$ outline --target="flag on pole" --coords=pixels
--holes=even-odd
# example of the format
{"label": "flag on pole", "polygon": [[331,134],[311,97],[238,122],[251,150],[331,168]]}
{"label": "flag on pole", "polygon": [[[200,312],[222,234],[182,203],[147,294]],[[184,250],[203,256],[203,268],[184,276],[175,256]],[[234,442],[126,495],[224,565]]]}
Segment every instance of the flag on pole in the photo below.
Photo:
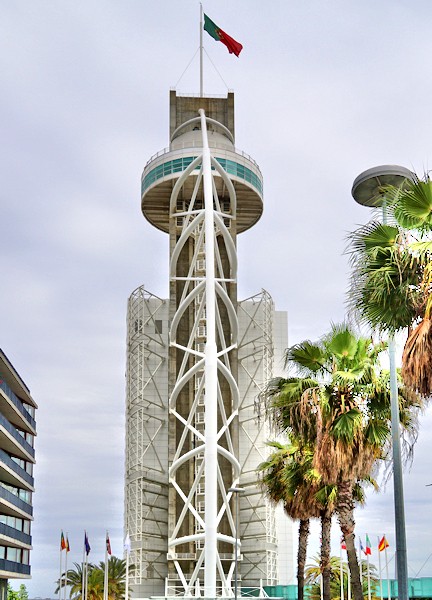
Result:
{"label": "flag on pole", "polygon": [[372,553],[371,549],[371,545],[370,540],[367,534],[366,535],[366,545],[365,554],[367,555],[371,555]]}
{"label": "flag on pole", "polygon": [[347,548],[346,549],[346,544],[343,536],[341,536],[341,548],[342,550],[346,550]]}
{"label": "flag on pole", "polygon": [[91,549],[88,538],[87,534],[85,531],[84,544],[85,552],[87,556],[90,552]]}
{"label": "flag on pole", "polygon": [[61,531],[60,551],[61,551],[67,548],[66,542],[64,536],[63,531]]}
{"label": "flag on pole", "polygon": [[124,550],[128,553],[126,554],[130,554],[131,550],[131,540],[128,532],[127,534],[124,543]]}
{"label": "flag on pole", "polygon": [[69,543],[68,536],[66,536],[66,551],[67,553],[70,552],[70,547]]}
{"label": "flag on pole", "polygon": [[364,548],[360,537],[359,539],[360,549],[362,552],[366,554],[365,548]]}
{"label": "flag on pole", "polygon": [[204,13],[204,30],[208,32],[211,37],[218,41],[222,42],[228,49],[229,53],[234,53],[238,57],[240,53],[243,48],[242,44],[238,42],[231,37],[218,26]]}
{"label": "flag on pole", "polygon": [[111,555],[112,554],[111,549],[109,537],[108,533],[107,531],[106,540],[106,550],[109,555]]}
{"label": "flag on pole", "polygon": [[387,540],[386,539],[385,534],[379,542],[378,547],[378,551],[380,552],[384,550],[389,547],[389,544]]}

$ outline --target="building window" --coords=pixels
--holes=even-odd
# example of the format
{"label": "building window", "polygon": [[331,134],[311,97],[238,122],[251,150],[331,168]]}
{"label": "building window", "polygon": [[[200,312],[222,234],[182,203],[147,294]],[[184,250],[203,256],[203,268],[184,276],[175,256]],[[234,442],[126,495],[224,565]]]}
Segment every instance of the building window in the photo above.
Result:
{"label": "building window", "polygon": [[163,330],[162,320],[155,320],[155,333],[162,334]]}

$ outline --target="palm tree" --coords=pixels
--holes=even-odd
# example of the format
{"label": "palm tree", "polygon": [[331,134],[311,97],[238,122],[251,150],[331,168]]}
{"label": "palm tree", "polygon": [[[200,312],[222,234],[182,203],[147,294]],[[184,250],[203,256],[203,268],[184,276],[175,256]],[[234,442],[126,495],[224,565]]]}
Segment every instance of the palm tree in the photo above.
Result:
{"label": "palm tree", "polygon": [[[109,600],[120,600],[124,599],[125,589],[126,567],[126,560],[111,556],[108,562],[108,594]],[[88,572],[87,585],[87,596],[88,600],[103,600],[104,584],[105,562],[100,562],[98,566],[89,563],[87,567]],[[54,593],[58,594],[59,586],[64,586],[66,580],[66,585],[70,586],[70,595],[73,600],[82,600],[82,581],[83,577],[81,564],[74,563],[75,568],[67,571],[67,573],[62,573],[60,580],[57,581],[57,588]],[[129,572],[133,572],[134,566],[129,566]]]}
{"label": "palm tree", "polygon": [[[348,587],[349,583],[348,572],[345,565],[339,557],[332,556],[330,559],[330,567],[331,571],[330,580],[330,586],[331,590],[330,594],[331,600],[340,600],[341,596],[341,587],[342,587],[344,598],[348,598]],[[318,557],[315,557],[314,562],[306,567],[305,577],[306,585],[310,586],[308,594],[310,600],[320,600],[321,596],[320,583],[320,577],[321,571]],[[371,584],[372,598],[377,599],[375,591],[378,580],[377,571],[374,565],[369,563],[369,575]],[[364,574],[363,581],[363,597],[367,599],[368,595],[367,581],[368,565],[367,561],[361,560],[362,573]],[[342,575],[342,586],[341,586],[341,573]]]}
{"label": "palm tree", "polygon": [[[110,556],[108,563],[108,596],[109,600],[120,600],[124,598],[126,577],[126,562],[124,559],[120,559],[114,556]],[[105,572],[105,563],[100,561],[98,569],[103,575]],[[129,567],[130,571],[131,567]]]}
{"label": "palm tree", "polygon": [[299,520],[297,568],[298,600],[304,600],[304,572],[306,560],[310,518],[319,516],[320,512],[318,506],[312,499],[309,486],[316,484],[317,475],[312,468],[312,453],[306,446],[301,447],[294,443],[282,444],[276,441],[267,442],[274,450],[267,460],[258,466],[258,470],[261,474],[262,484],[270,500],[276,504],[282,503],[286,514],[294,520]]}
{"label": "palm tree", "polygon": [[349,303],[352,309],[362,320],[375,329],[393,334],[407,328],[409,332],[402,360],[402,375],[406,385],[426,398],[432,396],[432,377],[430,367],[432,359],[432,243],[431,239],[432,225],[432,182],[427,174],[425,180],[409,182],[402,188],[387,187],[384,191],[389,204],[387,211],[390,224],[372,222],[352,233],[350,237],[350,250],[353,272],[349,294]]}
{"label": "palm tree", "polygon": [[385,457],[390,436],[390,408],[388,380],[378,367],[378,357],[385,348],[384,343],[374,344],[371,339],[357,336],[347,324],[339,326],[333,326],[329,334],[316,343],[307,340],[288,349],[286,355],[287,365],[296,370],[299,376],[276,382],[272,389],[272,408],[276,421],[281,429],[296,435],[306,441],[315,440],[313,463],[321,478],[322,485],[337,486],[336,513],[346,544],[355,600],[362,600],[360,573],[356,555],[354,536],[354,493],[357,482],[368,478],[377,461]]}

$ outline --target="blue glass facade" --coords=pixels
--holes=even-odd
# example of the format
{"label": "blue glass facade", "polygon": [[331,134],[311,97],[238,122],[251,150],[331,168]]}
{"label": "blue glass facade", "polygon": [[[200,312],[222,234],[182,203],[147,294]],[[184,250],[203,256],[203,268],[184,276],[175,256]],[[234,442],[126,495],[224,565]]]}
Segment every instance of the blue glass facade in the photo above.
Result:
{"label": "blue glass facade", "polygon": [[[182,157],[164,162],[148,172],[143,179],[141,191],[142,195],[154,182],[168,175],[184,171],[197,156],[191,156],[189,157]],[[232,160],[216,157],[216,159],[227,173],[240,178],[254,186],[258,190],[261,195],[263,191],[261,179],[250,169],[243,165]]]}
{"label": "blue glass facade", "polygon": [[[33,467],[35,461],[34,440],[36,433],[35,411],[36,405],[27,387],[3,351],[0,349],[0,583],[14,578],[21,579],[30,577],[30,552],[32,547],[31,524],[33,518],[32,495],[34,490]],[[0,600],[3,587],[0,584]]]}

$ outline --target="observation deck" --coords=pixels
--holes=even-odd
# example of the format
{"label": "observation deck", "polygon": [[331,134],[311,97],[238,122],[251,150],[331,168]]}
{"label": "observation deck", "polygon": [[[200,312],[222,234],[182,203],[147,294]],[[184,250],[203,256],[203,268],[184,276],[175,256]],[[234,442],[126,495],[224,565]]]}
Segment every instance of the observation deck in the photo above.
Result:
{"label": "observation deck", "polygon": [[[186,120],[172,132],[169,146],[151,157],[144,168],[141,183],[142,211],[147,220],[157,228],[165,232],[169,233],[169,207],[171,193],[176,181],[196,157],[202,153],[202,140],[200,120],[198,116]],[[228,174],[235,187],[237,199],[237,234],[245,231],[254,225],[260,218],[263,210],[263,178],[258,165],[254,159],[234,146],[234,137],[231,131],[219,121],[207,116],[208,141],[212,155]],[[183,196],[191,197],[199,170],[197,170],[192,172],[183,188]],[[220,175],[214,170],[217,191],[220,198],[224,196],[224,183]],[[197,107],[199,105],[200,98],[194,98]]]}

